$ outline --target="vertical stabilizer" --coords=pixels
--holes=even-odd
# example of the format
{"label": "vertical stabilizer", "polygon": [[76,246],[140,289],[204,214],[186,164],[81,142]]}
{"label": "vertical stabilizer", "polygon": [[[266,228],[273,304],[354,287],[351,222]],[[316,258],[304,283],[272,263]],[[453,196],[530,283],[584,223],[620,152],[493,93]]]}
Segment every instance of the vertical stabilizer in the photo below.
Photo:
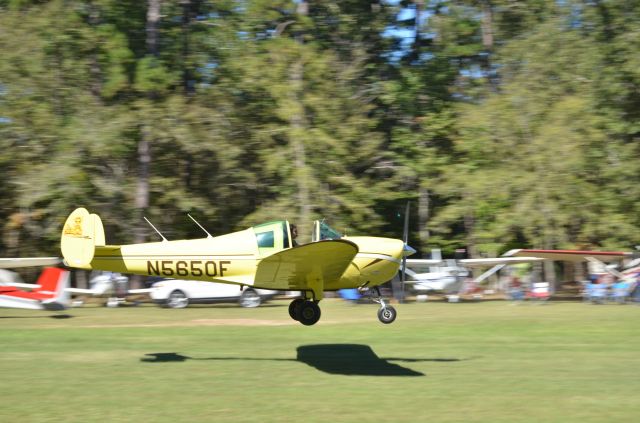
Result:
{"label": "vertical stabilizer", "polygon": [[37,282],[40,287],[33,292],[43,295],[42,305],[45,309],[54,311],[63,310],[66,308],[69,302],[69,293],[67,290],[69,284],[70,272],[66,270],[58,268],[45,268],[41,274]]}
{"label": "vertical stabilizer", "polygon": [[85,208],[78,208],[70,214],[65,223],[61,236],[61,250],[66,264],[72,267],[90,269],[90,264],[93,258],[96,245],[101,246],[105,245],[105,238],[103,226],[100,217],[94,214],[90,214]]}

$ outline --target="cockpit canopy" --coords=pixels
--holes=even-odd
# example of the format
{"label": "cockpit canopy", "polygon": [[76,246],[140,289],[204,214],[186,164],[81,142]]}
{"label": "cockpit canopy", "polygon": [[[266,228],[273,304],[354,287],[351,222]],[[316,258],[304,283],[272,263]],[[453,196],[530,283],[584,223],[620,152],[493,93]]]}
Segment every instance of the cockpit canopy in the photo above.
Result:
{"label": "cockpit canopy", "polygon": [[[259,252],[261,256],[270,255],[284,249],[291,248],[293,245],[291,235],[291,227],[288,221],[273,221],[262,224],[253,227]],[[342,234],[331,227],[322,221],[315,221],[313,227],[312,242],[324,240],[332,240],[341,238]]]}

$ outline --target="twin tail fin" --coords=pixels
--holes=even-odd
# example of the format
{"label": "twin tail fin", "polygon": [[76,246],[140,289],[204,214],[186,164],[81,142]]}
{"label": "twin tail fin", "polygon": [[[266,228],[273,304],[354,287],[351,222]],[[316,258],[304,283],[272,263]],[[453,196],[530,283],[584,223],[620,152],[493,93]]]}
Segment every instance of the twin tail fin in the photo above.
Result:
{"label": "twin tail fin", "polygon": [[68,217],[64,225],[61,236],[61,250],[66,265],[76,268],[91,268],[90,264],[94,256],[96,246],[105,246],[105,237],[104,230],[101,219],[98,215],[89,213],[85,208],[77,208]]}

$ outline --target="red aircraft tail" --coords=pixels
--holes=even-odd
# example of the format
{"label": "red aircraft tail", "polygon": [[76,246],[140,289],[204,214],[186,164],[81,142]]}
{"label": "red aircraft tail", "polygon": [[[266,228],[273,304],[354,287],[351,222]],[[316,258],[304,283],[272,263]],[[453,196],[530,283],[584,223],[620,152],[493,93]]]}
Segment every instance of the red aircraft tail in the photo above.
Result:
{"label": "red aircraft tail", "polygon": [[70,272],[64,269],[49,267],[51,268],[45,268],[38,278],[37,284],[41,286],[32,292],[37,295],[38,293],[44,307],[49,310],[64,310],[69,300],[69,294],[66,289],[69,283]]}

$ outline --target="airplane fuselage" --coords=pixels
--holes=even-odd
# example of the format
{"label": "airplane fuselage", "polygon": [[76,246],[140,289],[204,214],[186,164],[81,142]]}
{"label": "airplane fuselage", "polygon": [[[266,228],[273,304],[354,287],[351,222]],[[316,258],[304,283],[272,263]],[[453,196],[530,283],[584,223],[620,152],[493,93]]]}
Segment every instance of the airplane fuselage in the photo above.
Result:
{"label": "airplane fuselage", "polygon": [[[263,258],[256,247],[253,231],[249,229],[218,237],[189,240],[170,241],[114,246],[96,246],[94,257],[87,269],[95,269],[151,276],[238,284],[267,289],[291,289],[287,286],[274,286],[270,284],[261,284],[260,279],[254,279],[257,266]],[[345,239],[356,244],[359,250],[356,256],[342,276],[338,280],[325,281],[324,289],[328,291],[346,288],[356,288],[364,285],[375,286],[387,282],[397,273],[402,255],[403,243],[399,240],[375,237],[351,237]]]}
{"label": "airplane fuselage", "polygon": [[[392,279],[399,269],[405,246],[402,240],[379,237],[342,237],[338,240],[326,239],[294,247],[290,223],[286,221],[273,221],[221,236],[187,240],[180,240],[121,245],[105,245],[104,227],[98,216],[81,208],[75,210],[68,218],[63,228],[61,240],[61,247],[66,264],[72,267],[180,279],[187,279],[252,286],[265,289],[288,290],[297,285],[314,285],[314,290],[334,290],[379,285]],[[325,263],[315,270],[316,263]],[[326,248],[321,246],[332,245],[336,248]],[[352,246],[345,249],[345,243]]]}

